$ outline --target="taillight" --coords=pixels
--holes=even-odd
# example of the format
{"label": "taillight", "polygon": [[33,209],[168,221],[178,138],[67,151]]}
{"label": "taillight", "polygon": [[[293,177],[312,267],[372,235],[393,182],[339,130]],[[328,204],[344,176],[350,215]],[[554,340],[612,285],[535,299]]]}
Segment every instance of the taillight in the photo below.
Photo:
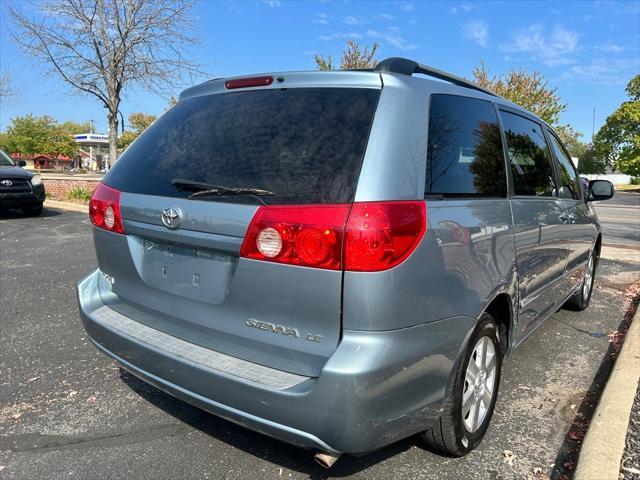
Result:
{"label": "taillight", "polygon": [[241,249],[241,256],[254,259],[282,263],[335,270],[342,270],[342,254],[343,232],[350,205],[305,205],[303,206],[277,206],[259,207],[249,227]]}
{"label": "taillight", "polygon": [[89,211],[91,222],[97,227],[113,232],[123,234],[124,230],[120,208],[120,192],[100,182],[94,192],[89,203]]}
{"label": "taillight", "polygon": [[401,263],[411,254],[420,241],[426,229],[426,211],[424,202],[373,202],[333,205],[275,206],[259,207],[249,227],[241,249],[241,256],[258,260],[335,270],[368,271],[379,271],[391,268]]}
{"label": "taillight", "polygon": [[344,266],[345,270],[354,271],[380,271],[392,268],[400,264],[415,250],[426,230],[426,212],[425,201],[399,201],[397,202],[370,202],[353,204],[346,227],[345,255]]}

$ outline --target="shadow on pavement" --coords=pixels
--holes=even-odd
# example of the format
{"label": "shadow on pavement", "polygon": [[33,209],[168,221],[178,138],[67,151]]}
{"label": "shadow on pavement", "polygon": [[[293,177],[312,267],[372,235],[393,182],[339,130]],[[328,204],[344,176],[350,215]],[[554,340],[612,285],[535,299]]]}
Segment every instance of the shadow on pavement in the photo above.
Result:
{"label": "shadow on pavement", "polygon": [[324,479],[332,477],[346,477],[357,473],[411,448],[418,440],[414,437],[397,442],[385,448],[360,457],[346,455],[340,458],[329,471],[316,464],[313,458],[314,451],[301,449],[242,427],[190,405],[146,383],[120,368],[120,377],[126,385],[143,398],[172,416],[196,429],[233,447],[287,469],[306,474],[312,479]]}
{"label": "shadow on pavement", "polygon": [[0,210],[0,220],[14,219],[35,218],[33,219],[41,218],[54,217],[59,215],[63,213],[62,211],[48,208],[44,208],[41,214],[37,216],[28,215],[18,209]]}

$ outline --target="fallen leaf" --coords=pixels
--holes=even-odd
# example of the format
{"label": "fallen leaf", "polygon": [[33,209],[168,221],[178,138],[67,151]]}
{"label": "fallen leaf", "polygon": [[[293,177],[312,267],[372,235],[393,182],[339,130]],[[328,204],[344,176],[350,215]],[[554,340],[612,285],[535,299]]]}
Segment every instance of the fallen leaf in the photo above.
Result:
{"label": "fallen leaf", "polygon": [[90,403],[96,403],[96,396],[91,396],[87,398],[87,402]]}
{"label": "fallen leaf", "polygon": [[513,452],[509,450],[504,450],[503,453],[504,456],[503,461],[509,464],[509,466],[513,466],[513,463],[517,455]]}
{"label": "fallen leaf", "polygon": [[578,431],[571,431],[568,436],[573,440],[582,440],[584,437],[584,432]]}

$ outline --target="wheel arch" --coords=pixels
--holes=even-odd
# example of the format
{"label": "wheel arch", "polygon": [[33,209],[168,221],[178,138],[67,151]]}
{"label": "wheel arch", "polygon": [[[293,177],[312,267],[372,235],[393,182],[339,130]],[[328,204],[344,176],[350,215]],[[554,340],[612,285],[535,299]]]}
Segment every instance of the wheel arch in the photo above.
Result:
{"label": "wheel arch", "polygon": [[594,246],[594,250],[597,254],[597,258],[599,259],[601,251],[602,241],[602,234],[599,232],[596,239]]}
{"label": "wheel arch", "polygon": [[498,325],[499,341],[503,358],[506,356],[511,346],[511,337],[513,322],[513,305],[511,297],[508,293],[503,292],[496,295],[489,303],[483,312],[489,313],[494,319]]}

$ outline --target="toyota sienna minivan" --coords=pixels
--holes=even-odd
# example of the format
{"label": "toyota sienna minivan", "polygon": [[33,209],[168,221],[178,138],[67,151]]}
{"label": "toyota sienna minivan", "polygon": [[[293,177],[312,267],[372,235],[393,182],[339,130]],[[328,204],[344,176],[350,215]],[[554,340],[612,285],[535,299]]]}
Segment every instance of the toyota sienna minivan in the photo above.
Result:
{"label": "toyota sienna minivan", "polygon": [[301,447],[316,450],[316,460],[328,467],[343,453],[363,454],[418,433],[431,448],[459,457],[477,446],[489,426],[497,396],[502,365],[512,351],[562,305],[580,311],[588,306],[602,242],[601,230],[591,202],[612,197],[613,184],[595,179],[586,193],[564,146],[550,126],[514,104],[459,77],[405,59],[391,58],[366,71],[288,72],[213,80],[183,91],[178,101],[128,148],[95,191],[89,206],[99,267],[79,282],[77,290],[82,321],[93,343],[126,370],[163,391],[232,422]]}

